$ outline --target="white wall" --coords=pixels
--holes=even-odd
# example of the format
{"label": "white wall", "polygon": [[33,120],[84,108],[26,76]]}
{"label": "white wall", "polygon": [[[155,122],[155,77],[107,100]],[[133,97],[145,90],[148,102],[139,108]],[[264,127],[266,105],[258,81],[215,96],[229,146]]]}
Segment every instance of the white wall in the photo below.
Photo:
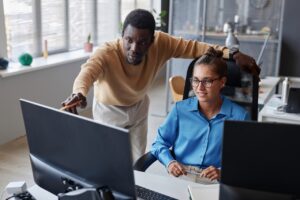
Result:
{"label": "white wall", "polygon": [[[61,102],[71,94],[72,90],[73,80],[79,72],[80,66],[85,60],[75,62],[66,64],[62,66],[58,66],[13,76],[4,78],[0,78],[0,145],[25,134],[25,131],[22,116],[19,102],[19,98],[23,98],[47,105],[57,108],[61,107]],[[92,106],[92,88],[88,97],[88,107]]]}

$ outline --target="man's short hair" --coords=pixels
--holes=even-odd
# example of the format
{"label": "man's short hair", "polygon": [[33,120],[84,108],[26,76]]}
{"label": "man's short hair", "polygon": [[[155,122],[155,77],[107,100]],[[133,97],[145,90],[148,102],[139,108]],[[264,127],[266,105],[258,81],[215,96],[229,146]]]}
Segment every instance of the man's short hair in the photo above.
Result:
{"label": "man's short hair", "polygon": [[124,31],[129,24],[134,27],[140,29],[148,29],[152,35],[154,35],[155,27],[155,20],[153,16],[149,11],[142,9],[135,9],[129,13],[125,19],[123,26],[122,33],[122,35],[124,35]]}

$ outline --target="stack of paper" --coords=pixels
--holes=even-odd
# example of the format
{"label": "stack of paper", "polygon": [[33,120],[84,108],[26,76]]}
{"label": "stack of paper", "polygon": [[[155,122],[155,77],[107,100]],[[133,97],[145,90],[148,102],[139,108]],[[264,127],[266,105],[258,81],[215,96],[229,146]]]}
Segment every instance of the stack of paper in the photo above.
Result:
{"label": "stack of paper", "polygon": [[216,185],[190,185],[188,186],[188,190],[190,197],[191,200],[218,200],[219,198],[219,184],[214,184]]}

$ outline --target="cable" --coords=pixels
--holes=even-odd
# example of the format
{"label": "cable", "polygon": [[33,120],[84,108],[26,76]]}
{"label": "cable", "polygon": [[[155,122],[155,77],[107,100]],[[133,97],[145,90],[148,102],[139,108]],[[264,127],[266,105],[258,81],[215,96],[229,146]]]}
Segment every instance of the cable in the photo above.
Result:
{"label": "cable", "polygon": [[257,65],[262,65],[261,61],[263,53],[264,53],[267,43],[271,34],[269,31],[264,41],[264,43],[260,52],[258,58],[256,62],[257,62]]}
{"label": "cable", "polygon": [[5,199],[6,200],[8,200],[15,197],[16,198],[23,200],[37,200],[27,191],[17,194],[15,194]]}
{"label": "cable", "polygon": [[13,195],[9,197],[4,200],[8,200],[12,198],[17,197],[16,195]]}
{"label": "cable", "polygon": [[22,199],[27,200],[37,200],[27,191],[24,192],[17,195],[16,196],[21,199],[24,200]]}

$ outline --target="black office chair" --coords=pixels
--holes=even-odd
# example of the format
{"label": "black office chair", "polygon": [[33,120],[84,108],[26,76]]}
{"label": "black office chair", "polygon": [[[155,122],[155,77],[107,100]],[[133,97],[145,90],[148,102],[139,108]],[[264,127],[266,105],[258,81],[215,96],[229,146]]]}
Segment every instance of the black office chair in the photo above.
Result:
{"label": "black office chair", "polygon": [[[258,113],[258,78],[248,73],[242,71],[240,67],[233,61],[226,60],[227,65],[228,69],[228,73],[226,85],[222,92],[226,96],[227,96],[232,100],[244,107],[245,105],[250,112],[251,120],[257,121]],[[136,161],[133,167],[135,170],[144,172],[153,163],[157,160],[156,157],[151,154],[151,152],[148,152],[145,154]],[[191,97],[191,85],[189,80],[192,76],[194,65],[198,58],[195,58],[189,65],[186,76],[183,96],[183,100]],[[252,92],[252,96],[249,102],[249,94],[245,95],[245,98],[235,99],[234,97],[236,93],[235,88],[244,88],[250,88]],[[243,83],[242,77],[246,77],[245,76],[253,80],[249,83],[250,82]],[[170,150],[173,155],[174,156],[173,152],[174,151]]]}

